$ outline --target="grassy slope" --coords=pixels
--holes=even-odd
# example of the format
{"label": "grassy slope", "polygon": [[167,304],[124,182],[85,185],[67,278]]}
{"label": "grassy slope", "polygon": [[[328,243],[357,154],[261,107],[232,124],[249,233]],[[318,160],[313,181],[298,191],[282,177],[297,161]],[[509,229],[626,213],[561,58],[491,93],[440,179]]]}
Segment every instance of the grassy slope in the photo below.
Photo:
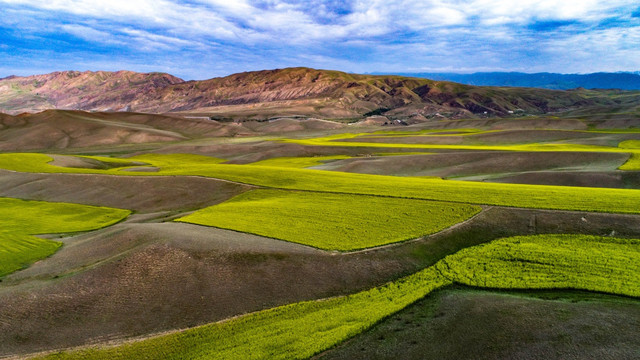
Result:
{"label": "grassy slope", "polygon": [[640,140],[628,140],[621,142],[618,146],[622,149],[634,149],[635,152],[633,152],[629,160],[618,169],[623,170],[627,170],[636,171],[640,170]]}
{"label": "grassy slope", "polygon": [[93,230],[114,224],[130,214],[127,210],[63,203],[55,203],[4,198],[0,198],[0,217],[2,221],[0,228],[0,276],[6,275],[52,254],[60,247],[62,243],[38,238],[30,235],[84,231]]}
{"label": "grassy slope", "polygon": [[516,289],[561,288],[572,288],[616,294],[640,297],[640,240],[620,239],[581,235],[542,235],[540,236],[521,236],[498,240],[487,244],[465,249],[440,261],[436,267],[445,276],[465,285],[494,288]]}
{"label": "grassy slope", "polygon": [[[95,348],[72,352],[57,353],[46,357],[55,359],[202,359],[214,357],[218,359],[304,359],[361,332],[381,320],[423,297],[434,290],[455,282],[468,283],[472,280],[474,285],[505,288],[520,287],[525,283],[527,288],[571,288],[598,291],[640,297],[640,240],[619,239],[577,235],[543,235],[501,239],[487,244],[465,249],[440,261],[434,266],[386,285],[352,295],[313,302],[304,302],[267,310],[226,321],[110,348]],[[537,259],[543,259],[546,265],[542,267]],[[602,273],[604,265],[612,271]],[[470,275],[474,271],[482,275],[475,277]],[[483,279],[496,279],[483,283]],[[495,262],[495,266],[486,266]]]}
{"label": "grassy slope", "polygon": [[419,237],[436,232],[468,218],[480,211],[480,207],[462,204],[356,195],[285,191],[281,190],[255,190],[238,196],[224,203],[200,210],[177,220],[179,221],[212,226],[252,233],[308,245],[323,249],[347,251],[377,246]]}
{"label": "grassy slope", "polygon": [[24,172],[79,173],[156,176],[167,175],[196,175],[223,179],[274,188],[386,196],[455,202],[519,207],[621,213],[640,213],[640,190],[596,188],[583,188],[511,184],[485,183],[445,180],[386,176],[333,172],[305,169],[268,167],[264,166],[219,164],[219,159],[183,154],[168,155],[150,154],[133,157],[129,160],[146,162],[161,169],[155,173],[145,173],[123,172],[118,169],[102,170],[58,167],[46,164],[52,159],[44,154],[24,154],[0,154],[0,168]]}
{"label": "grassy slope", "polygon": [[327,156],[305,157],[281,157],[258,161],[250,164],[250,165],[267,166],[277,167],[298,168],[305,168],[323,164],[329,162],[333,160],[339,160],[351,158],[350,156],[342,155],[335,156]]}
{"label": "grassy slope", "polygon": [[62,243],[43,239],[28,235],[5,232],[0,232],[0,277],[4,276],[21,269],[41,259],[48,257],[57,251],[62,245]]}

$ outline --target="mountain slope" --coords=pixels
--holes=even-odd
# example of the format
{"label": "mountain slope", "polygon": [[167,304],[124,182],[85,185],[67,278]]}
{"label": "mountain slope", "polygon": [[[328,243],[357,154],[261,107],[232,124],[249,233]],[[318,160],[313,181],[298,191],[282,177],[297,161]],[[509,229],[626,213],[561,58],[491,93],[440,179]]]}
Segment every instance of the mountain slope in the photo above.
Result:
{"label": "mountain slope", "polygon": [[129,72],[108,73],[104,72],[66,72],[23,78],[11,78],[0,80],[0,111],[14,114],[23,111],[37,111],[48,108],[111,111],[123,110],[152,113],[186,112],[195,113],[222,119],[267,119],[272,117],[297,115],[330,118],[351,118],[371,114],[383,114],[395,117],[442,116],[453,118],[481,116],[503,116],[515,112],[535,114],[572,109],[583,106],[612,102],[607,97],[589,92],[519,88],[478,87],[448,82],[399,76],[356,75],[335,71],[318,70],[306,68],[289,68],[242,73],[208,80],[186,82],[166,74],[141,74]]}
{"label": "mountain slope", "polygon": [[183,82],[183,80],[168,74],[160,73],[151,73],[145,74],[128,71],[108,72],[103,71],[93,72],[66,71],[26,77],[11,77],[0,79],[0,112],[15,114],[23,112],[35,112],[49,109],[90,110],[97,110],[101,111],[112,110],[116,111],[126,109],[127,105],[142,94],[173,84]]}

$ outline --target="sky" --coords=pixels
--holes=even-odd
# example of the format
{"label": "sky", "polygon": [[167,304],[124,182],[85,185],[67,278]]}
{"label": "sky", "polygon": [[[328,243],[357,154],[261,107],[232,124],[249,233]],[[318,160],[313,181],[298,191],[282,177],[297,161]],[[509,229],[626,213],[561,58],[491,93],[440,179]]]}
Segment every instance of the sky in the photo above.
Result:
{"label": "sky", "polygon": [[360,73],[454,72],[461,73],[497,71],[579,73],[629,71],[640,71],[640,0],[517,0],[379,0],[363,1],[307,0],[187,0],[0,0],[0,76],[37,74],[66,70],[167,72],[187,80],[212,78],[238,72],[300,66]]}

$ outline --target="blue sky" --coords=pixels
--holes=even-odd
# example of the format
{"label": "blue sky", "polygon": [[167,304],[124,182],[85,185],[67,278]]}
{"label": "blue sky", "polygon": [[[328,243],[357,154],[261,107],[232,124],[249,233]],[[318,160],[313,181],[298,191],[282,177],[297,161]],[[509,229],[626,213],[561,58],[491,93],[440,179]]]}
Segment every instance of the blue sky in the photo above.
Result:
{"label": "blue sky", "polygon": [[162,71],[187,79],[204,79],[244,71],[300,66],[356,72],[456,72],[501,71],[582,73],[604,71],[640,71],[640,2],[636,0],[611,1],[485,0],[374,0],[370,1],[298,0],[183,0],[0,0],[0,76],[40,74],[58,70],[105,70]]}

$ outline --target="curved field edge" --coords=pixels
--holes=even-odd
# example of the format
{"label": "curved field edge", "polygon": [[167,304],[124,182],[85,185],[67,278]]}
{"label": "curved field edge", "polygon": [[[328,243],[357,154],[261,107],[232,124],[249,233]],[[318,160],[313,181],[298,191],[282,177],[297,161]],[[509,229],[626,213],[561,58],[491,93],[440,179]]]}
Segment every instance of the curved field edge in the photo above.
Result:
{"label": "curved field edge", "polygon": [[128,210],[67,203],[36,201],[30,201],[8,198],[0,198],[0,217],[2,221],[0,225],[0,277],[4,276],[26,267],[34,262],[52,255],[59,249],[62,243],[46,239],[38,238],[31,235],[43,234],[77,232],[94,230],[115,224],[128,216],[132,212]]}
{"label": "curved field edge", "polygon": [[180,218],[175,221],[211,226],[249,233],[289,241],[327,250],[350,251],[389,244],[416,238],[437,232],[468,219],[481,211],[479,206],[455,203],[436,202],[424,200],[390,198],[362,195],[305,192],[286,190],[258,189],[237,196],[223,203],[206,208]]}
{"label": "curved field edge", "polygon": [[[46,359],[264,359],[303,359],[308,358],[366,330],[378,322],[439,288],[455,283],[494,288],[524,288],[539,289],[568,288],[603,292],[640,298],[640,240],[608,238],[582,235],[539,235],[505,238],[466,249],[445,258],[431,267],[385,285],[351,295],[323,300],[298,303],[267,310],[216,323],[109,348],[93,348],[47,355]],[[473,276],[474,271],[480,275]]]}
{"label": "curved field edge", "polygon": [[279,142],[310,146],[328,146],[380,148],[428,149],[463,150],[496,151],[528,151],[551,152],[602,152],[625,153],[637,153],[639,150],[630,146],[621,147],[617,147],[594,145],[561,143],[536,143],[505,145],[476,145],[454,144],[414,144],[386,142],[364,142],[340,141],[359,138],[366,139],[365,133],[344,133],[330,136],[302,139],[278,139]]}
{"label": "curved field edge", "polygon": [[151,154],[135,156],[128,160],[147,162],[160,170],[153,173],[140,173],[121,171],[117,169],[102,170],[79,168],[70,168],[48,165],[52,158],[44,154],[15,153],[11,154],[0,154],[0,168],[20,172],[65,173],[85,173],[136,176],[201,176],[272,188],[353,194],[359,194],[465,203],[471,204],[563,210],[619,213],[640,214],[640,190],[532,185],[475,182],[421,178],[401,177],[335,172],[317,170],[247,165],[219,164],[220,159],[197,155],[173,154],[169,155]]}
{"label": "curved field edge", "polygon": [[636,171],[640,170],[640,140],[626,140],[628,141],[623,141],[618,144],[618,147],[622,149],[632,149],[634,151],[629,159],[623,165],[619,167],[619,170]]}
{"label": "curved field edge", "polygon": [[[408,144],[388,142],[359,142],[339,141],[360,138],[364,139],[371,138],[371,133],[346,133],[330,136],[306,139],[280,139],[281,142],[298,144],[308,146],[330,146],[380,148],[434,149],[457,150],[494,151],[510,151],[519,152],[523,151],[544,152],[595,152],[626,153],[630,155],[629,159],[626,163],[619,167],[619,170],[627,170],[629,171],[640,170],[640,141],[636,140],[629,140],[621,142],[617,147],[575,144],[553,143],[539,143],[508,145],[454,145],[432,144]],[[479,133],[500,132],[498,131],[486,131]],[[462,135],[472,135],[470,134],[459,134]],[[400,137],[404,135],[394,135]],[[379,138],[386,138],[382,136]]]}

